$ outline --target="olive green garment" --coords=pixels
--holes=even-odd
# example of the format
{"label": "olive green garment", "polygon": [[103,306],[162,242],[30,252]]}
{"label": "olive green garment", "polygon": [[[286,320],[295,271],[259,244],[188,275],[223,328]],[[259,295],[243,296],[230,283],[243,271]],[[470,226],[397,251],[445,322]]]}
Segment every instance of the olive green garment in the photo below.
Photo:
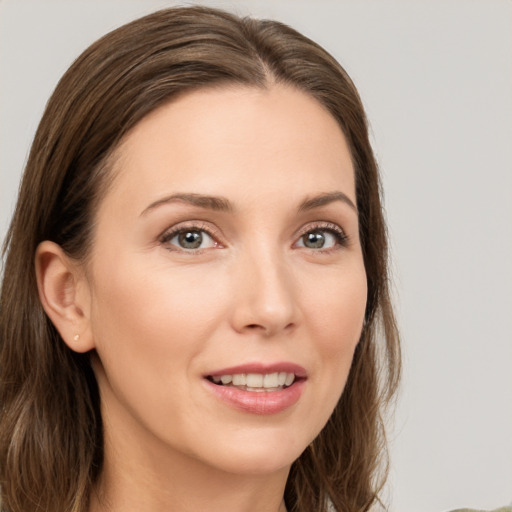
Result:
{"label": "olive green garment", "polygon": [[452,512],[512,512],[512,505],[503,507],[490,511],[488,511],[473,509],[464,508],[451,511]]}

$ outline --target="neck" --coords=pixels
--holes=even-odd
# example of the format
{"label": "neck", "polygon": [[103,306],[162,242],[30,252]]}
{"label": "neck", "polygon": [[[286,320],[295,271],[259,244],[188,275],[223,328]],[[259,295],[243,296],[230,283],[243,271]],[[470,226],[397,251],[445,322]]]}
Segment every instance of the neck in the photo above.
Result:
{"label": "neck", "polygon": [[286,512],[283,500],[284,486],[286,482],[286,475],[267,475],[263,477],[220,474],[216,471],[208,471],[187,462],[176,470],[170,468],[164,472],[147,466],[130,467],[107,464],[91,497],[90,512],[132,512],[143,510],[154,512],[211,512],[221,510],[227,510],[235,512]]}
{"label": "neck", "polygon": [[154,512],[210,512],[224,510],[235,512],[286,512],[283,498],[289,467],[280,469],[270,474],[243,474],[224,471],[206,464],[186,454],[180,453],[162,446],[157,440],[125,439],[122,434],[122,429],[111,430],[117,434],[110,437],[108,425],[105,425],[105,444],[104,463],[100,477],[92,493],[89,512],[133,512],[143,510]]}

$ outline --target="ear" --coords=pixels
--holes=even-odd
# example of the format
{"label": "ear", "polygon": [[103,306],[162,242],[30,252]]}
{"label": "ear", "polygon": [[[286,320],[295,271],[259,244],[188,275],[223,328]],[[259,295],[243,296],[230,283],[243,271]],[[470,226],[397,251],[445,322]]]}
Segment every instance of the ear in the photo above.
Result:
{"label": "ear", "polygon": [[91,298],[90,289],[83,268],[78,263],[67,256],[59,245],[49,241],[44,241],[37,247],[35,261],[36,273],[39,297],[45,311],[69,348],[77,352],[86,352],[95,348],[90,325]]}

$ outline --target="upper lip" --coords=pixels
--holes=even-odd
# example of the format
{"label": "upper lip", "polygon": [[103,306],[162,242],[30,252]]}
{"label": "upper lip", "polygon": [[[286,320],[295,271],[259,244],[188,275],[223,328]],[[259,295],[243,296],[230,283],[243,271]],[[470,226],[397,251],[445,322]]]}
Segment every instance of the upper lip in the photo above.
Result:
{"label": "upper lip", "polygon": [[280,373],[278,372],[294,373],[296,377],[301,378],[307,377],[307,372],[304,367],[294,363],[288,362],[265,363],[257,362],[250,363],[233,366],[213,371],[205,374],[205,377],[215,377],[225,375],[245,374],[252,373],[263,374]]}

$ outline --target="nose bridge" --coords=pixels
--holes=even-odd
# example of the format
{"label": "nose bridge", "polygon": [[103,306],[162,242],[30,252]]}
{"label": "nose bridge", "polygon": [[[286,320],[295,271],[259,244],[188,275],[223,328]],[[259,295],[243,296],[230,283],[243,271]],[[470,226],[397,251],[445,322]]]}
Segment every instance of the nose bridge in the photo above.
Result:
{"label": "nose bridge", "polygon": [[240,263],[239,283],[235,317],[238,330],[259,330],[269,335],[291,327],[297,322],[297,309],[295,285],[291,268],[286,261],[285,254],[267,240],[258,242],[254,241],[250,248],[245,251]]}

